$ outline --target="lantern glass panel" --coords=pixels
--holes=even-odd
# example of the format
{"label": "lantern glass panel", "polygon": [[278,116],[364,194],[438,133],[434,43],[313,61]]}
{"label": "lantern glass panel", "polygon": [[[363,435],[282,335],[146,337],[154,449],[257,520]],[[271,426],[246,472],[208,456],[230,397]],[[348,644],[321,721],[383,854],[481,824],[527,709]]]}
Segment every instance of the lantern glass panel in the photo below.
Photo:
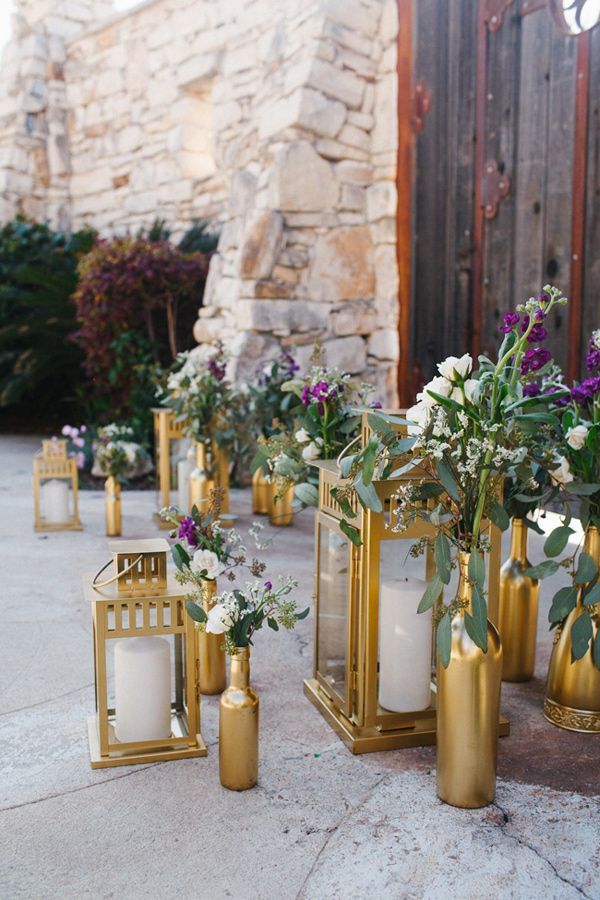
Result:
{"label": "lantern glass panel", "polygon": [[348,643],[349,629],[348,610],[351,581],[351,557],[349,541],[338,529],[319,523],[318,528],[318,550],[320,562],[317,588],[318,596],[318,621],[317,672],[322,683],[344,707],[348,705]]}

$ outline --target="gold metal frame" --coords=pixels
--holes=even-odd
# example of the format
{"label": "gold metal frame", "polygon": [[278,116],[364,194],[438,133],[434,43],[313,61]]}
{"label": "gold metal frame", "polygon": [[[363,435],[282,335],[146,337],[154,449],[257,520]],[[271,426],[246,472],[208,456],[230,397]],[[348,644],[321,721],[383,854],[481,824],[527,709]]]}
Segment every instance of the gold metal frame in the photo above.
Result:
{"label": "gold metal frame", "polygon": [[[419,518],[400,534],[395,534],[386,527],[391,521],[395,504],[394,494],[402,481],[407,482],[413,478],[410,471],[393,481],[372,481],[384,508],[382,513],[359,509],[353,524],[360,530],[362,545],[359,549],[349,543],[349,562],[350,582],[347,602],[346,695],[337,692],[319,671],[320,540],[321,529],[326,528],[341,535],[339,523],[343,516],[340,506],[331,494],[332,488],[341,482],[336,461],[316,461],[319,472],[319,504],[316,519],[316,570],[314,624],[314,656],[313,677],[304,682],[304,693],[354,754],[434,744],[436,739],[435,675],[432,680],[432,703],[428,709],[409,713],[395,713],[382,709],[378,703],[378,657],[380,550],[382,541],[403,540],[435,535],[435,528]],[[496,618],[501,550],[501,532],[492,525],[492,551],[488,563],[490,619]],[[429,550],[426,555],[426,578],[431,578],[434,572],[433,555]],[[366,413],[363,417],[363,442],[368,439],[370,432]],[[509,722],[501,716],[500,735],[509,734]]]}
{"label": "gold metal frame", "polygon": [[[67,440],[42,440],[42,449],[34,455],[33,478],[34,516],[34,531],[41,532],[76,531],[82,530],[82,525],[79,517],[78,498],[78,472],[75,458],[67,455]],[[73,509],[70,519],[64,523],[45,523],[41,509],[41,482],[52,479],[67,480],[71,482],[72,502]]]}
{"label": "gold metal frame", "polygon": [[180,440],[186,437],[185,432],[186,420],[177,420],[175,412],[168,408],[161,407],[152,409],[154,420],[155,450],[155,467],[158,479],[159,508],[154,515],[154,519],[159,528],[166,530],[172,528],[171,524],[162,520],[160,516],[160,509],[171,505],[172,480],[171,475],[171,441]]}
{"label": "gold metal frame", "polygon": [[[185,596],[173,575],[169,574],[161,591],[134,595],[122,592],[123,574],[117,570],[113,579],[108,579],[101,588],[94,587],[92,574],[84,575],[84,594],[91,606],[93,629],[95,672],[96,713],[87,720],[91,768],[102,768],[163,760],[207,756],[207,749],[200,732],[200,707],[198,643],[193,621],[185,611]],[[109,642],[114,639],[158,635],[163,636],[173,635],[174,653],[175,698],[171,713],[171,737],[165,739],[120,743],[114,736],[114,709],[108,706],[107,662],[106,657]],[[154,543],[167,544],[162,540],[158,542],[125,542],[124,555],[138,563],[140,554],[132,546]],[[114,543],[111,548],[117,560],[119,555]],[[149,551],[145,551],[151,556],[164,551]]]}

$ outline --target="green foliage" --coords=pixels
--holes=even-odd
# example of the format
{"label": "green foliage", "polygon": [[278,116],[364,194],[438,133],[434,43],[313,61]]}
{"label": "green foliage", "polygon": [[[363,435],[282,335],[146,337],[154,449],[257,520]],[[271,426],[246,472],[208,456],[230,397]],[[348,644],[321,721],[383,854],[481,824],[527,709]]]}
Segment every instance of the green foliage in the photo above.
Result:
{"label": "green foliage", "polygon": [[179,250],[185,254],[199,252],[206,254],[212,254],[216,249],[219,238],[219,232],[209,230],[210,225],[208,220],[203,219],[195,222],[184,234],[178,246]]}
{"label": "green foliage", "polygon": [[70,417],[78,412],[75,401],[77,385],[82,376],[82,352],[69,338],[76,327],[75,305],[72,298],[77,282],[77,262],[80,255],[89,251],[94,243],[95,233],[87,228],[69,235],[53,231],[50,227],[18,218],[4,226],[0,231],[0,406],[26,407],[29,415],[45,416],[48,411]]}

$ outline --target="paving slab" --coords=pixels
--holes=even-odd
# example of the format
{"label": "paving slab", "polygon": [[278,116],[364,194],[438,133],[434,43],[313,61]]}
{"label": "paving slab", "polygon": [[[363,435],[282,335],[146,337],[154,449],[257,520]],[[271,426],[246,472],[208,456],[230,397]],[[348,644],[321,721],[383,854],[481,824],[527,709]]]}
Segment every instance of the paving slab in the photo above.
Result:
{"label": "paving slab", "polygon": [[[537,898],[600,897],[599,864],[600,805],[597,794],[600,765],[600,738],[561,731],[544,720],[541,709],[551,639],[545,622],[553,587],[545,585],[540,608],[539,645],[535,679],[527,685],[504,685],[502,707],[512,720],[512,735],[500,742],[497,802],[484,810],[464,811],[445,806],[435,798],[435,748],[352,756],[302,694],[302,680],[312,672],[312,617],[291,633],[259,633],[253,654],[252,681],[261,698],[260,784],[242,795],[223,790],[218,780],[218,698],[202,699],[202,731],[209,749],[208,758],[92,771],[89,765],[85,719],[94,706],[90,617],[81,592],[81,572],[96,570],[107,560],[102,493],[86,491],[81,494],[82,533],[35,535],[32,528],[31,461],[39,439],[2,436],[0,442],[0,736],[2,776],[0,786],[0,898],[161,898],[172,892],[181,898],[268,900],[382,897]],[[313,513],[305,510],[290,529],[265,529],[272,541],[265,555],[270,577],[289,573],[299,579],[298,603],[310,606],[313,576]],[[156,501],[153,492],[123,492],[123,538],[157,536],[151,517]],[[244,531],[253,520],[248,491],[232,491],[232,504]],[[541,542],[532,541],[531,561],[541,560]]]}

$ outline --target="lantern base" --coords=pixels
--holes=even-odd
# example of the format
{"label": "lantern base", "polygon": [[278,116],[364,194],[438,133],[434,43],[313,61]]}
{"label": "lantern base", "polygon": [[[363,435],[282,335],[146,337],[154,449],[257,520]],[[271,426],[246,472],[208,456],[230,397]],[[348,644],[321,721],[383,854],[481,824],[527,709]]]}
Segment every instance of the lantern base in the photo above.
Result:
{"label": "lantern base", "polygon": [[153,518],[154,522],[159,529],[164,530],[168,530],[173,529],[173,525],[171,523],[164,520],[160,518],[160,514],[158,511],[153,514]]}
{"label": "lantern base", "polygon": [[[207,756],[208,750],[200,734],[195,735],[195,746],[169,747],[162,749],[152,748],[146,751],[140,750],[128,753],[112,750],[109,756],[101,756],[97,720],[96,715],[87,717],[87,724],[91,769],[138,764]],[[173,712],[172,716],[173,732],[179,728],[179,716]]]}
{"label": "lantern base", "polygon": [[[327,722],[353,754],[434,745],[436,741],[436,715],[433,709],[429,715],[419,712],[414,724],[404,728],[380,730],[376,727],[360,727],[355,725],[342,714],[322,691],[316,679],[312,678],[304,680],[304,694],[323,716]],[[510,722],[501,714],[499,722],[499,736],[507,736],[510,732]]]}
{"label": "lantern base", "polygon": [[36,533],[45,532],[77,531],[82,531],[83,527],[81,521],[79,520],[71,521],[64,523],[52,523],[44,524],[43,522],[34,526],[34,530]]}

